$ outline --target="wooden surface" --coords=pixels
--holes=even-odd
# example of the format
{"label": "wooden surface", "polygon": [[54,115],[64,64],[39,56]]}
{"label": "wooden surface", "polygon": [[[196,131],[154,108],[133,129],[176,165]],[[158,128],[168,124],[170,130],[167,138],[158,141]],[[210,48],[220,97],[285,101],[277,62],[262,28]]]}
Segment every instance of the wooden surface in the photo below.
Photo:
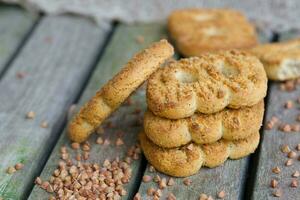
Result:
{"label": "wooden surface", "polygon": [[[65,132],[67,111],[70,105],[79,99],[78,107],[84,103],[132,57],[138,50],[142,49],[150,43],[166,37],[165,24],[154,24],[118,25],[114,32],[108,37],[108,30],[95,25],[89,20],[72,16],[48,17],[37,18],[30,16],[20,9],[8,6],[0,6],[0,128],[1,132],[0,149],[0,198],[7,200],[24,199],[39,200],[48,199],[49,194],[33,185],[35,177],[40,176],[45,180],[49,178],[60,160],[60,147],[65,146],[69,147],[70,143]],[[300,141],[299,133],[284,133],[275,128],[271,130],[262,130],[262,142],[259,149],[252,156],[236,161],[229,160],[221,166],[214,169],[202,168],[199,173],[189,178],[193,183],[189,186],[183,185],[183,178],[174,178],[176,185],[165,188],[161,199],[165,199],[170,191],[179,199],[198,199],[201,193],[205,193],[216,199],[217,193],[224,190],[227,195],[225,199],[235,200],[242,199],[275,199],[271,194],[275,191],[269,186],[272,179],[278,180],[282,195],[281,199],[289,200],[300,199],[299,189],[291,188],[292,174],[295,170],[300,170],[300,163],[297,159],[300,153],[294,149]],[[132,97],[132,105],[122,105],[104,124],[104,134],[100,136],[109,140],[111,144],[107,146],[95,144],[98,135],[94,134],[88,141],[93,145],[88,162],[95,162],[101,164],[107,158],[111,160],[117,157],[124,158],[129,148],[137,143],[137,135],[142,128],[141,123],[143,112],[146,109],[144,88],[140,88]],[[299,113],[299,104],[295,102],[300,96],[300,86],[294,92],[283,92],[278,89],[280,83],[271,82],[266,103],[266,122],[273,116],[279,117],[283,122],[296,123],[296,118]],[[146,195],[148,187],[159,188],[155,182],[144,183],[140,181],[144,174],[152,176],[169,177],[157,172],[150,172],[144,156],[132,162],[133,175],[126,187],[128,194],[122,199],[132,199],[136,192],[140,192],[144,199],[151,199]],[[282,144],[288,144],[297,154],[293,166],[285,167],[285,161],[289,158],[279,150]],[[6,173],[7,168],[20,162],[24,164],[25,168],[12,175]],[[292,31],[286,33],[281,33],[279,39],[284,40],[299,36],[298,32]],[[33,110],[37,114],[34,120],[25,119],[26,112]],[[294,100],[294,109],[284,109],[284,103],[288,100]],[[271,169],[277,166],[281,168],[281,174],[273,174]],[[49,124],[49,128],[41,128],[40,124],[45,119]],[[125,144],[120,146],[115,145],[117,138],[121,138]],[[271,39],[260,33],[260,39],[264,42]],[[137,38],[144,38],[144,42],[138,42]],[[17,77],[20,73],[25,75],[22,79]],[[107,128],[109,122],[113,123],[113,127]],[[104,40],[108,45],[104,47]],[[140,108],[142,112],[136,112]]]}
{"label": "wooden surface", "polygon": [[[297,159],[300,154],[295,148],[300,142],[300,137],[299,132],[284,133],[278,129],[279,122],[272,130],[264,130],[258,155],[258,164],[256,167],[256,174],[254,184],[254,190],[252,199],[279,199],[271,194],[277,189],[272,189],[270,185],[272,178],[279,182],[278,189],[283,193],[280,199],[289,200],[300,199],[300,189],[290,187],[291,181],[295,180],[299,181],[299,178],[293,178],[292,175],[296,170],[300,171],[300,163]],[[265,125],[274,116],[278,117],[282,123],[299,124],[299,121],[296,120],[299,114],[299,104],[297,100],[300,96],[300,89],[298,84],[298,89],[291,92],[283,91],[280,90],[280,82],[269,82],[269,92],[267,105]],[[297,153],[297,157],[293,159],[294,164],[291,166],[285,166],[285,163],[288,159],[287,154],[281,152],[281,145],[289,145],[290,149]],[[293,38],[299,37],[299,33],[293,31],[286,33],[282,33],[279,39],[282,40],[287,40]],[[293,109],[286,109],[284,105],[289,100],[293,101],[294,105]],[[281,174],[273,174],[272,169],[277,166],[281,169]]]}
{"label": "wooden surface", "polygon": [[19,8],[9,6],[5,6],[1,5],[0,8],[0,78],[2,73],[13,56],[18,50],[22,45],[24,40],[36,21],[35,17],[31,16],[25,11]]}
{"label": "wooden surface", "polygon": [[[78,104],[81,105],[85,102],[107,81],[115,74],[117,73],[122,66],[124,64],[138,51],[142,49],[153,41],[157,41],[165,36],[164,26],[157,24],[150,24],[146,25],[136,25],[128,26],[122,25],[117,28],[103,56],[97,66]],[[96,162],[102,164],[105,159],[114,159],[118,156],[121,159],[125,157],[127,151],[132,145],[136,144],[137,139],[137,135],[141,129],[141,125],[136,126],[137,121],[144,113],[137,115],[133,113],[136,108],[140,108],[145,109],[144,90],[135,93],[132,97],[133,105],[129,106],[122,106],[109,120],[116,126],[112,128],[105,128],[105,134],[103,135],[103,139],[108,139],[112,143],[108,146],[102,145],[98,145],[95,143],[97,136],[95,133],[89,140],[92,146],[89,162]],[[66,132],[64,131],[46,165],[41,175],[42,179],[50,178],[49,177],[57,167],[58,162],[60,158],[60,147],[64,145],[69,146],[70,141],[66,136]],[[126,185],[128,193],[123,199],[132,199],[139,184],[142,171],[141,160],[141,159],[133,161],[132,167],[133,173],[130,183]],[[30,199],[47,199],[47,194],[36,186],[31,194]],[[123,133],[121,137],[125,144],[116,148],[115,142],[117,138],[120,137],[120,129]],[[141,44],[136,41],[137,36],[142,36],[145,41]]]}
{"label": "wooden surface", "polygon": [[[14,61],[0,82],[0,92],[1,96],[0,101],[0,128],[1,132],[0,149],[0,156],[1,160],[0,167],[0,196],[6,200],[11,199],[17,199],[26,197],[28,191],[32,188],[33,180],[39,173],[60,132],[59,131],[64,122],[64,118],[67,108],[77,96],[91,69],[93,63],[106,36],[106,32],[89,21],[85,19],[73,17],[44,17],[34,31],[24,47]],[[5,171],[9,166],[13,166],[20,162],[25,165],[24,169],[12,175],[7,174]],[[36,118],[32,120],[25,119],[26,113],[32,110],[36,113]],[[19,72],[26,72],[24,79],[18,79],[15,75]],[[41,128],[40,125],[44,119],[49,123],[49,128]]]}

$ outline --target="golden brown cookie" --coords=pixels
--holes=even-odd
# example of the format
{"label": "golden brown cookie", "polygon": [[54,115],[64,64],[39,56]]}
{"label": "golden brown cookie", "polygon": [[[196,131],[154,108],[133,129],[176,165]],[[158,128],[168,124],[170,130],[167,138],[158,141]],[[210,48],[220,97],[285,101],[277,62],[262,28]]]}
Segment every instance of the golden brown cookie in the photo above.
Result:
{"label": "golden brown cookie", "polygon": [[254,152],[257,147],[259,143],[259,132],[255,132],[250,135],[247,139],[238,140],[234,141],[229,141],[222,139],[216,142],[211,144],[199,145],[192,143],[180,147],[167,149],[158,146],[149,140],[143,132],[139,136],[140,141],[143,152],[148,161],[159,171],[172,176],[181,177],[189,176],[197,173],[202,166],[210,167],[211,168],[216,167],[224,163],[228,158],[232,159],[236,159],[244,157]]}
{"label": "golden brown cookie", "polygon": [[148,108],[156,115],[172,119],[178,119],[188,117],[192,115],[197,111],[201,113],[209,114],[217,112],[222,110],[226,107],[237,109],[246,106],[252,106],[256,104],[265,97],[267,89],[267,78],[263,66],[257,58],[248,54],[236,51],[228,51],[223,53],[213,54],[207,54],[197,57],[182,59],[176,62],[171,62],[165,67],[158,70],[149,78],[147,88],[147,100]]}
{"label": "golden brown cookie", "polygon": [[228,9],[184,9],[182,10],[178,10],[171,13],[168,19],[168,30],[171,37],[174,41],[178,50],[186,57],[195,56],[199,56],[204,53],[211,52],[216,52],[224,50],[241,49],[246,49],[255,46],[257,43],[257,38],[255,29],[253,25],[249,23],[245,16],[241,13],[237,11]]}
{"label": "golden brown cookie", "polygon": [[295,78],[300,77],[300,39],[297,39],[284,42],[260,45],[250,50],[250,51],[260,59],[264,66],[267,74],[268,78],[272,80],[279,80],[281,81]]}
{"label": "golden brown cookie", "polygon": [[223,138],[227,140],[237,140],[247,138],[254,132],[259,131],[262,123],[264,111],[264,102],[260,101],[259,103],[249,107],[245,107],[238,109],[225,109],[217,113],[208,115],[206,114],[197,113],[188,118],[173,120],[156,116],[150,111],[146,111],[144,118],[144,129],[145,133],[150,140],[157,145],[166,148],[172,148],[181,146],[189,143],[192,141],[197,144],[207,144],[215,142],[220,139]]}
{"label": "golden brown cookie", "polygon": [[81,109],[69,124],[68,129],[69,136],[72,141],[79,142],[83,142],[107,117],[127,99],[129,95],[139,87],[153,72],[159,68],[162,63],[173,55],[174,51],[172,46],[165,40],[162,40],[153,44],[148,48],[138,53],[123,67],[121,71],[117,74],[97,92],[95,96],[90,99]]}

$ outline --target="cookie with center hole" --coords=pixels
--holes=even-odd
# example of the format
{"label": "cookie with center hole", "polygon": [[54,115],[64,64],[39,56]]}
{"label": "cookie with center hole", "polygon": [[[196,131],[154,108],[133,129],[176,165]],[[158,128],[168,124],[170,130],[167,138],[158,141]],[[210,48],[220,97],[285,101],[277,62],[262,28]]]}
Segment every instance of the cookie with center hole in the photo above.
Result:
{"label": "cookie with center hole", "polygon": [[96,95],[89,100],[72,119],[68,126],[68,135],[71,140],[77,142],[82,142],[86,140],[90,134],[94,132],[99,125],[115,110],[128,98],[130,94],[136,90],[141,84],[169,58],[173,55],[174,51],[172,46],[165,40],[161,40],[161,41],[154,43],[149,47],[136,54],[121,70],[118,74],[117,74],[100,89],[96,94]]}
{"label": "cookie with center hole", "polygon": [[249,107],[244,107],[240,109],[229,109],[227,108],[219,112],[212,114],[205,114],[197,113],[187,118],[173,120],[156,116],[149,110],[145,113],[144,120],[144,132],[151,141],[157,145],[166,148],[172,148],[181,146],[193,142],[197,144],[206,144],[213,143],[222,138],[229,140],[235,140],[244,139],[250,136],[254,132],[258,132],[262,124],[264,112],[264,102],[260,101],[259,103]]}
{"label": "cookie with center hole", "polygon": [[250,50],[251,54],[252,53],[260,59],[264,66],[269,79],[282,81],[296,78],[300,77],[300,39],[296,39],[283,42],[268,44],[263,44],[256,47]]}
{"label": "cookie with center hole", "polygon": [[217,52],[226,50],[251,48],[257,44],[257,37],[255,28],[246,18],[241,12],[230,9],[194,9],[183,9],[172,12],[168,18],[168,29],[170,37],[174,40],[176,47],[180,53],[184,55],[185,57],[198,56],[208,52]]}
{"label": "cookie with center hole", "polygon": [[234,141],[230,141],[223,139],[217,141],[217,142],[210,144],[199,145],[192,143],[175,148],[163,148],[157,145],[150,141],[144,133],[139,134],[139,138],[141,143],[141,147],[145,156],[154,168],[161,172],[172,176],[179,177],[183,177],[190,176],[197,173],[201,167],[205,166],[211,168],[213,168],[221,165],[228,159],[239,159],[248,155],[254,152],[258,146],[260,137],[259,132],[253,132],[248,138]]}
{"label": "cookie with center hole", "polygon": [[148,108],[157,116],[173,119],[178,119],[192,116],[196,112],[207,114],[215,113],[220,111],[227,107],[237,109],[246,106],[252,106],[256,104],[266,96],[267,86],[267,79],[265,71],[261,62],[254,56],[242,52],[234,51],[228,51],[215,54],[205,54],[199,57],[194,57],[182,59],[178,61],[171,62],[166,66],[158,70],[149,78],[146,92]]}

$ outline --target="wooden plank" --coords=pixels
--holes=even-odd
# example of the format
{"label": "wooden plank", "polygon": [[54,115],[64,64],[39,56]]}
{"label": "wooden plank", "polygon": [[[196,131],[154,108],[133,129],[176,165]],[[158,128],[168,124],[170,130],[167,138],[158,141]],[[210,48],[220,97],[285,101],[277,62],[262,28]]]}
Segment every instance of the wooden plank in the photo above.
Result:
{"label": "wooden plank", "polygon": [[[243,199],[245,183],[247,178],[248,166],[250,158],[251,157],[247,157],[239,160],[230,160],[226,161],[223,165],[216,168],[211,169],[205,168],[201,168],[199,172],[195,175],[188,177],[193,183],[189,186],[184,185],[183,178],[173,178],[175,182],[174,186],[167,187],[162,191],[162,195],[161,199],[165,199],[168,197],[169,193],[173,193],[177,199],[198,199],[201,193],[205,193],[205,194],[210,195],[215,199],[217,195],[220,191],[224,190],[227,195],[227,199]],[[147,192],[148,188],[158,189],[158,184],[153,181],[146,183],[142,182],[138,192],[140,193],[143,199],[149,199]],[[158,172],[153,172],[155,173],[149,171],[149,164],[144,174],[153,177],[157,175],[168,180],[171,177]],[[262,33],[259,33],[260,42],[264,43],[270,39]]]}
{"label": "wooden plank", "polygon": [[[271,194],[277,190],[270,187],[271,180],[274,179],[278,181],[278,189],[282,192],[282,196],[280,199],[291,200],[300,199],[300,190],[296,188],[292,188],[290,185],[292,180],[299,180],[299,178],[293,178],[292,175],[296,170],[300,170],[300,163],[297,159],[299,154],[295,148],[300,142],[300,136],[298,132],[285,133],[279,130],[277,124],[272,130],[264,130],[263,137],[259,154],[257,170],[254,183],[254,189],[252,199],[278,199]],[[299,103],[297,104],[297,100],[300,96],[300,89],[299,84],[297,89],[291,92],[281,91],[279,86],[283,83],[277,82],[271,82],[269,88],[269,94],[267,108],[266,120],[265,125],[274,116],[278,117],[281,121],[281,123],[296,124],[300,123],[296,119],[299,114]],[[290,149],[297,153],[297,157],[293,159],[294,164],[288,167],[284,165],[288,159],[287,155],[281,152],[281,146],[286,144],[289,145]],[[283,33],[279,40],[285,40],[299,37],[300,33],[295,31]],[[293,109],[285,109],[284,103],[289,100],[293,101],[295,105]],[[272,169],[278,166],[281,170],[281,174],[273,174]]]}
{"label": "wooden plank", "polygon": [[16,51],[24,39],[27,34],[31,29],[36,22],[36,18],[30,15],[25,11],[21,9],[16,7],[0,5],[0,10],[0,75],[6,66],[6,65],[10,59]]}
{"label": "wooden plank", "polygon": [[[134,54],[154,41],[158,41],[165,33],[164,26],[157,24],[147,24],[145,25],[132,25],[128,26],[124,25],[120,25],[117,29],[110,43],[98,65],[91,79],[80,100],[79,105],[81,105],[85,102],[106,82],[121,69],[119,68],[128,61]],[[142,112],[138,115],[132,113],[136,107],[145,108],[144,90],[141,90],[132,97],[133,105],[129,106],[122,106],[109,120],[116,126],[112,128],[106,128],[103,138],[111,140],[111,145],[106,146],[102,145],[96,145],[95,142],[97,137],[95,133],[89,140],[92,145],[89,162],[102,164],[106,158],[112,160],[118,156],[123,159],[127,151],[132,145],[136,144],[138,132],[141,130],[141,126],[136,126],[136,121],[142,116]],[[48,179],[57,167],[57,164],[60,158],[59,148],[65,144],[69,149],[69,141],[64,130],[64,132],[56,146],[41,175],[42,179]],[[131,166],[133,174],[130,182],[126,185],[126,189],[128,192],[124,199],[132,199],[134,189],[140,184],[136,181],[140,175],[141,171],[141,159],[140,159],[133,162]],[[47,196],[43,190],[36,186],[28,199],[47,199]],[[125,133],[122,137],[125,144],[116,148],[115,142],[117,138],[120,137],[120,130]],[[140,43],[136,41],[138,36],[142,36],[144,38],[144,42]]]}
{"label": "wooden plank", "polygon": [[[0,168],[0,196],[6,200],[24,198],[32,186],[34,178],[41,169],[46,160],[49,153],[58,137],[58,130],[63,124],[67,107],[72,103],[79,93],[90,72],[91,68],[106,37],[106,31],[85,19],[74,17],[61,16],[59,17],[47,17],[43,18],[29,39],[0,82],[0,128],[1,132],[0,149],[0,155],[1,159]],[[5,172],[9,166],[13,166],[20,162],[24,164],[24,168],[11,176]],[[26,113],[33,110],[36,114],[35,119],[30,120],[25,118]],[[25,77],[21,79],[16,79],[16,73],[20,71],[25,72]],[[49,123],[49,128],[41,128],[40,125],[44,119]]]}

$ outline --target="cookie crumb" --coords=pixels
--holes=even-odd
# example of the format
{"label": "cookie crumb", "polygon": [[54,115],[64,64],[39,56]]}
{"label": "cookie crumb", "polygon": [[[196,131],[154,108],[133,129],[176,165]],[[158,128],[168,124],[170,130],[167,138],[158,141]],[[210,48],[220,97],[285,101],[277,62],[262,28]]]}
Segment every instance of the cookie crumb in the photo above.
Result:
{"label": "cookie crumb", "polygon": [[288,145],[286,144],[281,146],[281,151],[284,153],[289,153],[291,151]]}
{"label": "cookie crumb", "polygon": [[26,114],[26,118],[29,119],[34,119],[35,117],[35,112],[31,111],[30,111]]}
{"label": "cookie crumb", "polygon": [[276,188],[278,185],[278,181],[274,179],[272,179],[270,185],[272,188]]}
{"label": "cookie crumb", "polygon": [[12,174],[16,172],[16,171],[15,167],[11,166],[7,168],[7,172],[8,174]]}

